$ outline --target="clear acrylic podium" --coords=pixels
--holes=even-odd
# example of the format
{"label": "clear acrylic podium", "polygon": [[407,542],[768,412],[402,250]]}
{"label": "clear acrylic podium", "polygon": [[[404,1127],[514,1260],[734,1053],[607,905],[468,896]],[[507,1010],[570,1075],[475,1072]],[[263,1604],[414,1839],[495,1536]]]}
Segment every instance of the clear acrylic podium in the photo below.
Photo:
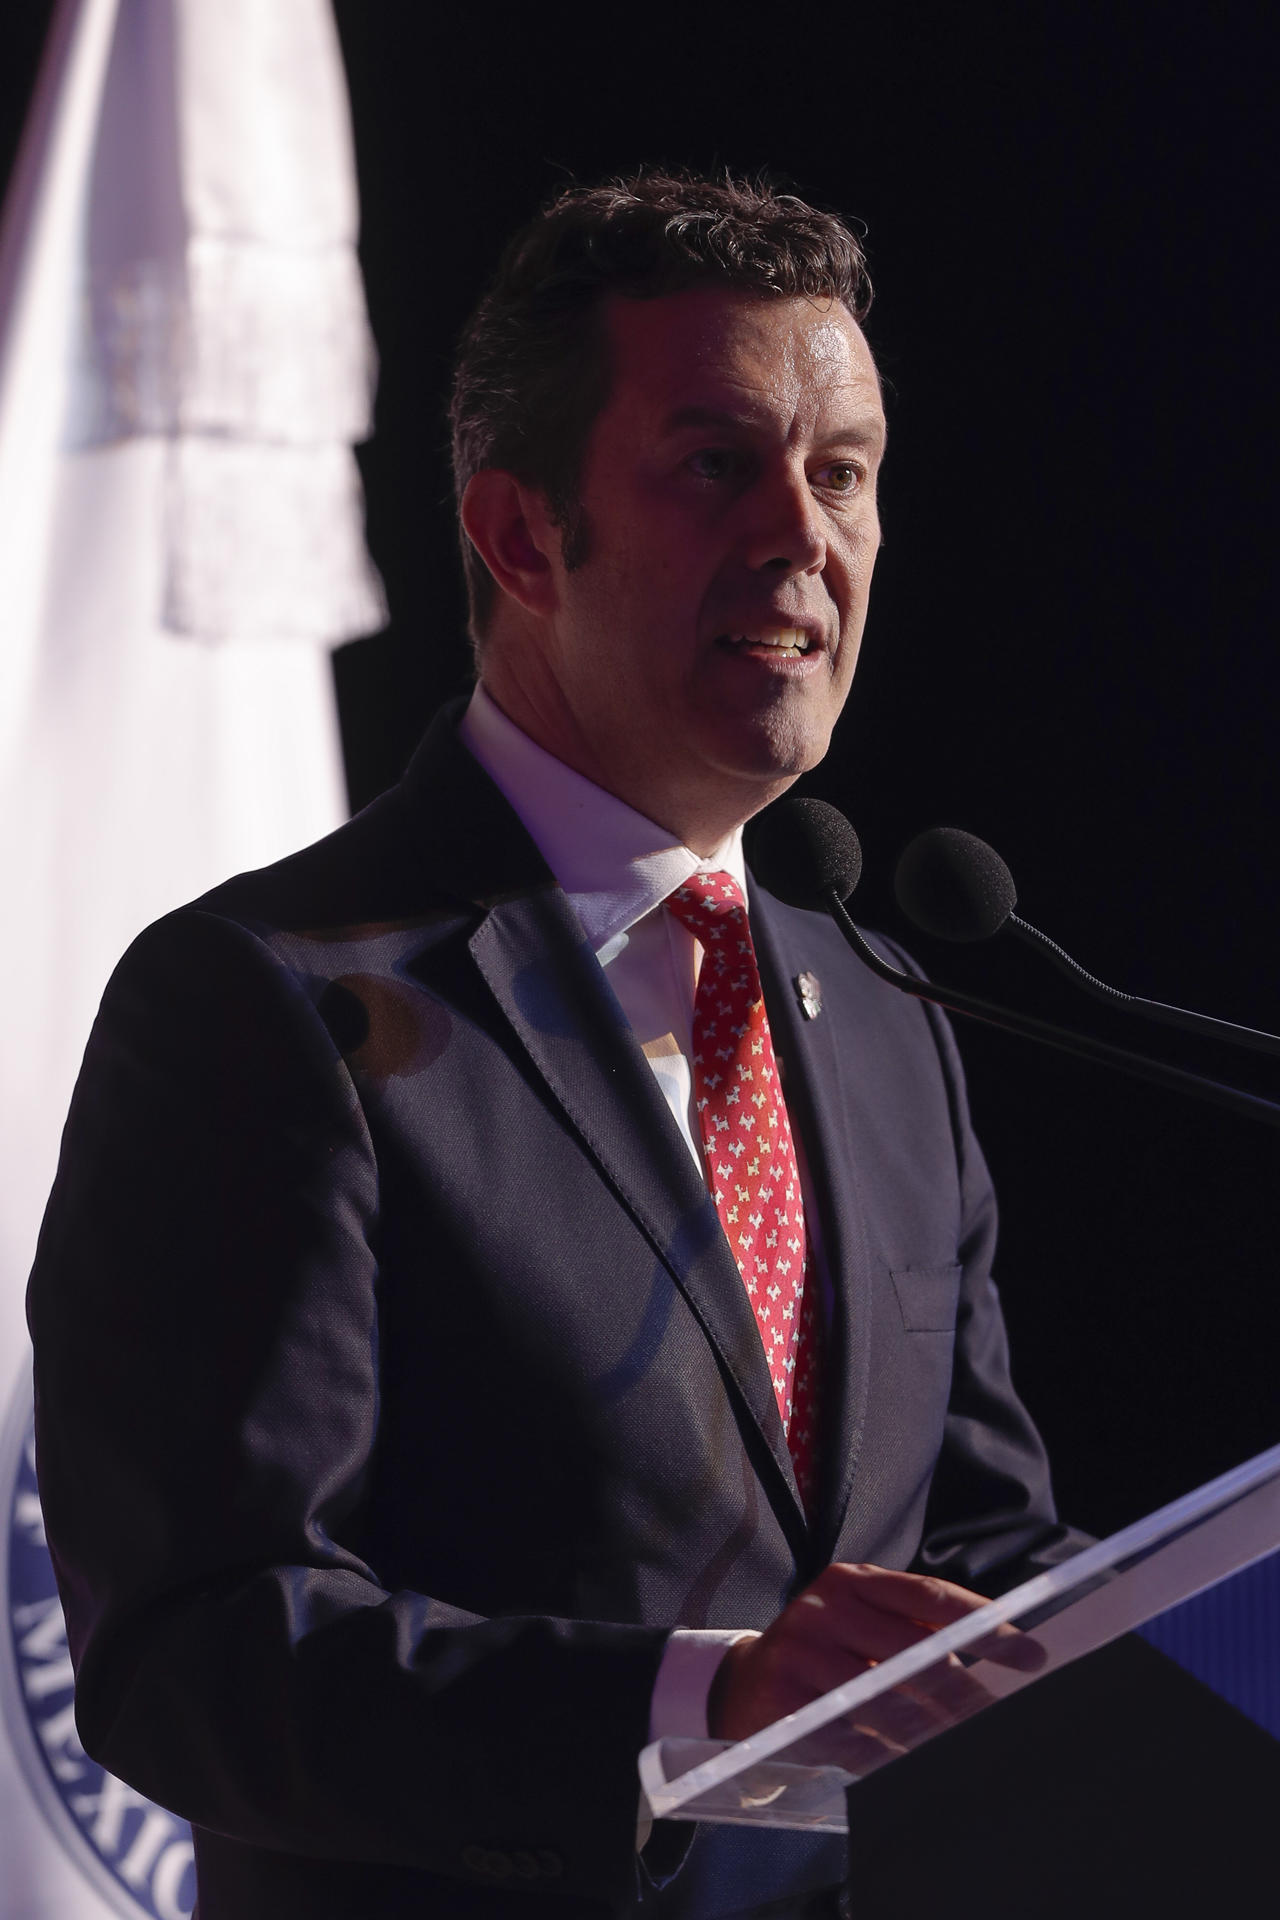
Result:
{"label": "clear acrylic podium", "polygon": [[[1108,1688],[1126,1672],[1100,1651],[1216,1584],[1233,1579],[1280,1552],[1280,1451],[1279,1445],[1024,1585],[738,1744],[668,1739],[646,1748],[640,1758],[640,1782],[654,1818],[845,1833],[858,1818],[860,1782],[954,1729],[936,1751],[966,1758],[954,1743],[985,1710],[1058,1674],[1043,1696],[1046,1702],[1067,1697],[1075,1677],[1062,1671],[1079,1661],[1080,1699],[1090,1688],[1099,1760],[1113,1761],[1123,1716],[1110,1725]],[[1135,1712],[1146,1715],[1150,1726],[1193,1727],[1197,1764],[1210,1769],[1223,1741],[1217,1722],[1202,1723],[1194,1694],[1172,1698],[1156,1687],[1157,1711],[1146,1710],[1150,1677],[1142,1668]],[[1043,1653],[1035,1672],[997,1664],[984,1651],[998,1629],[1012,1626],[1033,1638]],[[1280,1620],[1263,1610],[1247,1629],[1259,1641],[1252,1654],[1275,1669],[1280,1659]],[[1280,1745],[1239,1717],[1267,1767]],[[1140,1646],[1138,1654],[1158,1664],[1159,1656]],[[1075,1770],[1088,1773],[1087,1756]]]}

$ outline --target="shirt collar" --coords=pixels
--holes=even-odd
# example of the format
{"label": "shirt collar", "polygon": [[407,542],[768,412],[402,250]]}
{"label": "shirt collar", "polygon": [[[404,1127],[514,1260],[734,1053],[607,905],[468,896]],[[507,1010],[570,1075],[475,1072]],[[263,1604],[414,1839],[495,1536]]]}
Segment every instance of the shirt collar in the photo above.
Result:
{"label": "shirt collar", "polygon": [[546,752],[508,718],[481,685],[477,685],[458,729],[464,743],[511,804],[576,911],[595,952],[634,925],[698,871],[727,871],[746,894],[746,875],[740,826],[708,857],[699,856],[664,829]]}

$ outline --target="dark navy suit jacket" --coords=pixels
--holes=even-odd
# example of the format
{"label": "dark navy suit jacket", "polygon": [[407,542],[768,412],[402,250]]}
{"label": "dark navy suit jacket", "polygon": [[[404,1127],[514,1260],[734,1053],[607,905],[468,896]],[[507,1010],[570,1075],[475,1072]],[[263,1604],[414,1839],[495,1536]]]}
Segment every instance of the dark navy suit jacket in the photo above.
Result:
{"label": "dark navy suit jacket", "polygon": [[[723,1913],[819,1878],[812,1843],[699,1840],[664,1894],[636,1867],[636,1762],[667,1628],[764,1625],[831,1558],[927,1569],[994,1592],[1077,1544],[1055,1521],[1042,1447],[1011,1387],[990,1262],[996,1215],[946,1022],[859,968],[827,921],[758,895],[752,917],[789,1107],[808,1151],[833,1289],[822,1509],[806,1526],[755,1322],[711,1201],[580,927],[521,826],[443,718],[399,786],[322,844],[222,887],[144,933],[115,973],[89,1046],[32,1282],[41,1486],[78,1674],[78,1717],[88,1751],[196,1826],[203,1919],[627,1911],[642,1891],[658,1912]],[[803,970],[820,976],[824,1011],[804,1020],[791,982]]]}

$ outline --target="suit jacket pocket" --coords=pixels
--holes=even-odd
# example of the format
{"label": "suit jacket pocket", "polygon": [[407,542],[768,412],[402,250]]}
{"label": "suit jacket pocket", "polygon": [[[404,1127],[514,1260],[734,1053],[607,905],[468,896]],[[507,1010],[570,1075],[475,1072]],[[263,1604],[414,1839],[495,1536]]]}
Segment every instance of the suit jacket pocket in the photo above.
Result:
{"label": "suit jacket pocket", "polygon": [[890,1270],[905,1329],[909,1332],[954,1332],[955,1327],[961,1268],[955,1263],[947,1265]]}

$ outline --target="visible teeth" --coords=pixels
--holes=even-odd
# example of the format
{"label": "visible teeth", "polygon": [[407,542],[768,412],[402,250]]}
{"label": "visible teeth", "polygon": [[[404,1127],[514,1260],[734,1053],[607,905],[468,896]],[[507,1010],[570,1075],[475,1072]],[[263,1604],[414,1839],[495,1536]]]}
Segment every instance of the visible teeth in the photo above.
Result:
{"label": "visible teeth", "polygon": [[783,628],[737,636],[736,644],[759,646],[782,652],[801,654],[807,652],[809,644],[807,635],[801,629]]}

